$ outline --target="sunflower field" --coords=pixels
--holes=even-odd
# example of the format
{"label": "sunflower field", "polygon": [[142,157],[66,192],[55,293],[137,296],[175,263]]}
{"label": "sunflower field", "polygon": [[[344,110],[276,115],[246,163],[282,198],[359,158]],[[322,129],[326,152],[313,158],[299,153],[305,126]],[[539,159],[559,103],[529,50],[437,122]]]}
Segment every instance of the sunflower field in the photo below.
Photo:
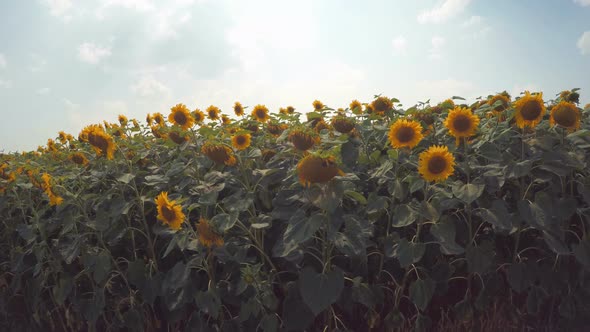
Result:
{"label": "sunflower field", "polygon": [[590,104],[580,108],[578,89],[571,89],[550,99],[527,91],[514,98],[505,92],[482,98],[470,106],[457,96],[435,105],[425,102],[405,110],[397,99],[379,95],[367,103],[352,101],[348,107],[333,109],[316,100],[308,112],[299,113],[291,106],[272,113],[263,105],[246,107],[236,102],[233,110],[224,112],[215,106],[192,110],[180,103],[167,112],[151,114],[142,122],[120,115],[117,123],[91,124],[75,136],[63,131],[33,152],[0,154],[0,331],[270,331],[585,330],[590,324]]}

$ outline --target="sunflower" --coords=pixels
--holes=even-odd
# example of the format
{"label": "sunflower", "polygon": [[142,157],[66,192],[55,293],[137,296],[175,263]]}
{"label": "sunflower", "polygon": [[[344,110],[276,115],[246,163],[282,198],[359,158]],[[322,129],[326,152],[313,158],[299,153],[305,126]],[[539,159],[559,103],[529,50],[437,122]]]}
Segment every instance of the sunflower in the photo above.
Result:
{"label": "sunflower", "polygon": [[154,113],[152,116],[154,121],[159,125],[161,126],[165,126],[165,120],[162,114],[158,112],[159,113]]}
{"label": "sunflower", "polygon": [[157,125],[152,125],[150,128],[154,137],[159,138],[165,139],[168,135],[162,131],[161,126]]}
{"label": "sunflower", "polygon": [[201,148],[201,152],[213,161],[218,164],[224,164],[228,166],[232,166],[236,163],[236,159],[234,155],[232,150],[227,146],[223,144],[210,142],[206,142]]}
{"label": "sunflower", "polygon": [[590,103],[589,103],[584,106],[584,110],[590,110]]}
{"label": "sunflower", "polygon": [[218,234],[213,228],[209,221],[201,217],[196,227],[199,241],[205,248],[221,247],[224,243],[223,237]]}
{"label": "sunflower", "polygon": [[244,109],[241,103],[236,101],[233,108],[236,116],[243,116],[244,114]]}
{"label": "sunflower", "polygon": [[251,114],[254,119],[258,121],[263,123],[269,120],[270,116],[268,114],[268,110],[266,106],[262,105],[259,104],[254,107]]}
{"label": "sunflower", "polygon": [[121,126],[126,126],[128,122],[128,118],[124,115],[120,114],[118,117],[118,120]]}
{"label": "sunflower", "polygon": [[60,131],[58,134],[58,138],[62,144],[65,144],[67,140],[67,135],[64,131]]}
{"label": "sunflower", "polygon": [[308,155],[299,161],[297,165],[297,170],[299,178],[299,181],[305,188],[315,183],[324,183],[329,181],[336,176],[345,174],[336,166],[334,157],[323,158],[315,155]]}
{"label": "sunflower", "polygon": [[282,124],[274,122],[272,123],[268,123],[266,127],[267,127],[267,131],[272,135],[276,137],[282,134],[283,131],[289,127],[285,124]]}
{"label": "sunflower", "polygon": [[354,100],[350,103],[349,107],[351,111],[355,114],[361,114],[362,112],[362,105],[358,100]]}
{"label": "sunflower", "polygon": [[279,110],[279,114],[286,114],[284,115],[288,114],[287,111],[287,109],[282,107],[280,107]]}
{"label": "sunflower", "polygon": [[169,122],[176,125],[180,126],[184,130],[186,130],[193,126],[194,122],[194,118],[191,116],[190,112],[187,107],[183,104],[178,104],[171,108],[171,112],[168,118]]}
{"label": "sunflower", "polygon": [[534,127],[540,123],[546,110],[543,100],[543,95],[544,94],[540,93],[533,95],[528,91],[525,91],[525,95],[516,101],[514,103],[515,113],[515,117],[516,123],[519,128],[524,128],[525,126]]}
{"label": "sunflower", "polygon": [[134,128],[139,129],[140,126],[137,120],[136,119],[132,119],[132,121]]}
{"label": "sunflower", "polygon": [[185,134],[181,135],[178,133],[174,131],[172,131],[168,134],[168,138],[178,145],[180,145],[188,141],[189,140],[189,136]]}
{"label": "sunflower", "polygon": [[148,126],[151,126],[154,120],[151,114],[148,113],[146,116],[146,122]]}
{"label": "sunflower", "polygon": [[324,109],[325,107],[325,106],[322,102],[318,100],[314,100],[314,102],[312,104],[314,108],[314,111],[320,111]]}
{"label": "sunflower", "polygon": [[174,230],[179,230],[185,218],[181,205],[176,203],[176,201],[168,199],[168,192],[162,192],[156,197],[155,202],[157,206],[157,211],[158,213],[157,218]]}
{"label": "sunflower", "polygon": [[337,116],[333,118],[332,117],[331,124],[334,128],[337,131],[344,134],[348,133],[354,129],[355,127],[355,121],[352,119],[345,116]]}
{"label": "sunflower", "polygon": [[207,116],[208,116],[210,120],[215,120],[219,119],[219,113],[221,112],[219,108],[213,105],[210,105],[206,110]]}
{"label": "sunflower", "polygon": [[580,122],[581,116],[580,112],[576,106],[572,102],[561,101],[556,105],[552,107],[550,115],[550,123],[552,126],[559,125],[565,128],[569,131],[573,131],[580,128]]}
{"label": "sunflower", "polygon": [[498,105],[493,108],[493,112],[498,115],[505,111],[509,106],[510,104],[510,98],[503,94],[498,94],[489,99],[488,103],[487,104],[493,107],[498,101],[500,102]]}
{"label": "sunflower", "polygon": [[323,120],[325,119],[320,119],[319,121],[315,122],[314,128],[316,132],[320,132],[323,130],[328,130],[328,131],[332,129],[330,125]]}
{"label": "sunflower", "polygon": [[447,99],[445,100],[439,104],[443,109],[451,109],[455,108],[455,104],[453,100],[451,99]]}
{"label": "sunflower", "polygon": [[295,148],[301,151],[305,151],[311,149],[315,144],[319,143],[320,139],[317,135],[310,132],[299,129],[293,129],[289,134],[288,138],[291,143],[295,146]]}
{"label": "sunflower", "polygon": [[374,112],[380,115],[382,115],[387,111],[391,110],[393,107],[393,102],[388,98],[384,96],[381,96],[377,98],[371,103],[372,108]]}
{"label": "sunflower", "polygon": [[414,117],[417,121],[421,121],[428,126],[430,126],[434,123],[435,119],[434,114],[428,111],[421,111],[413,114],[413,119]]}
{"label": "sunflower", "polygon": [[292,106],[287,106],[286,109],[287,114],[293,114],[295,112],[295,108]]}
{"label": "sunflower", "polygon": [[419,122],[411,120],[402,119],[398,119],[395,123],[391,125],[388,136],[390,143],[393,148],[401,148],[406,147],[410,149],[414,147],[422,140],[423,136],[422,132],[422,128]]}
{"label": "sunflower", "polygon": [[97,125],[89,125],[82,130],[79,135],[79,140],[90,143],[98,156],[105,155],[109,160],[113,159],[113,156],[115,148],[112,136],[108,135],[101,126]]}
{"label": "sunflower", "polygon": [[199,109],[197,108],[191,113],[196,123],[198,124],[202,123],[205,118],[205,114]]}
{"label": "sunflower", "polygon": [[419,160],[418,171],[426,181],[434,181],[438,182],[446,179],[453,174],[455,161],[454,157],[448,150],[447,146],[431,146],[430,148],[419,155]]}
{"label": "sunflower", "polygon": [[47,195],[49,199],[50,206],[52,206],[61,205],[63,202],[63,198],[56,194],[53,189],[52,184],[52,178],[48,173],[44,173],[41,177],[43,182],[41,185],[42,188]]}
{"label": "sunflower", "polygon": [[251,135],[248,133],[240,133],[235,135],[231,137],[233,147],[238,150],[243,150],[249,147],[251,143]]}
{"label": "sunflower", "polygon": [[85,155],[79,152],[73,152],[75,153],[71,153],[68,157],[68,159],[76,164],[81,165],[87,165],[89,162]]}
{"label": "sunflower", "polygon": [[57,148],[54,140],[50,138],[50,139],[47,140],[47,151],[56,152],[57,150]]}
{"label": "sunflower", "polygon": [[227,115],[223,114],[221,116],[221,120],[223,125],[227,125],[231,123],[231,117],[230,119]]}
{"label": "sunflower", "polygon": [[579,95],[577,92],[573,91],[565,90],[566,91],[562,91],[559,96],[561,100],[571,102],[577,104],[579,103]]}
{"label": "sunflower", "polygon": [[460,138],[466,138],[475,135],[475,132],[480,121],[479,117],[472,113],[470,109],[462,107],[455,107],[448,115],[444,122],[445,127],[449,130],[450,135],[454,136],[456,139],[458,144]]}
{"label": "sunflower", "polygon": [[368,114],[372,114],[374,112],[374,108],[372,104],[367,104],[365,107],[365,112]]}
{"label": "sunflower", "polygon": [[261,151],[262,156],[262,160],[266,162],[267,162],[273,157],[276,155],[276,151],[271,149],[265,149]]}

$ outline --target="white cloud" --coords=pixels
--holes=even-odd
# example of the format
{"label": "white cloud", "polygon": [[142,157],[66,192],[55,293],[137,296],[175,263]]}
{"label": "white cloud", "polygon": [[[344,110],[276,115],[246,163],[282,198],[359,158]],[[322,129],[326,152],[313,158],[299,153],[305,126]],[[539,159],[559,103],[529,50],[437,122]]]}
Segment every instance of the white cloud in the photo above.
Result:
{"label": "white cloud", "polygon": [[1,52],[0,55],[0,68],[5,68],[7,66],[7,62],[5,57]]}
{"label": "white cloud", "polygon": [[444,0],[432,9],[426,10],[419,14],[417,18],[418,22],[423,24],[428,23],[441,23],[445,22],[451,18],[464,11],[464,10],[471,0]]}
{"label": "white cloud", "polygon": [[111,55],[111,47],[103,47],[89,42],[81,44],[78,48],[78,56],[81,61],[92,64],[98,64],[102,59]]}
{"label": "white cloud", "polygon": [[57,17],[62,17],[67,19],[70,17],[69,16],[65,14],[71,9],[72,5],[72,0],[43,0],[43,1],[47,7],[48,5],[50,12],[50,14]]}
{"label": "white cloud", "polygon": [[482,21],[482,17],[480,16],[475,15],[473,16],[472,16],[467,20],[460,25],[463,27],[470,27],[475,25],[479,25]]}
{"label": "white cloud", "polygon": [[420,95],[415,96],[418,100],[425,101],[430,98],[431,104],[435,104],[439,101],[444,100],[453,96],[460,96],[468,100],[473,100],[477,97],[483,95],[477,86],[473,82],[459,80],[452,78],[440,80],[424,80],[416,83],[414,91],[419,91]]}
{"label": "white cloud", "polygon": [[581,6],[590,6],[590,0],[574,0],[574,4],[575,3]]}
{"label": "white cloud", "polygon": [[147,97],[156,95],[160,95],[171,96],[171,89],[156,79],[152,76],[144,76],[135,84],[131,86],[132,93],[133,92],[141,97]]}
{"label": "white cloud", "polygon": [[590,31],[585,31],[582,35],[577,42],[577,46],[580,50],[582,55],[589,55],[590,53]]}
{"label": "white cloud", "polygon": [[440,36],[433,36],[431,40],[431,47],[429,51],[429,57],[432,59],[437,59],[442,57],[442,51],[446,43],[446,39]]}
{"label": "white cloud", "polygon": [[51,89],[47,87],[45,87],[38,89],[37,92],[39,95],[46,95],[50,93]]}
{"label": "white cloud", "polygon": [[398,36],[392,40],[392,44],[393,50],[394,55],[401,55],[406,54],[407,50],[407,41],[405,37],[403,36]]}

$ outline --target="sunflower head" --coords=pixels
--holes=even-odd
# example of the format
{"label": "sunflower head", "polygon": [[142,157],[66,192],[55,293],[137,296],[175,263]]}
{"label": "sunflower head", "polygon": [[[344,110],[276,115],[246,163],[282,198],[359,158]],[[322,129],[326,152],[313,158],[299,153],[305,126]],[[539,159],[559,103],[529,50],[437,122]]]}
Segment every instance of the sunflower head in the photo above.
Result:
{"label": "sunflower head", "polygon": [[199,124],[203,122],[205,118],[205,114],[199,109],[197,108],[191,113],[195,122],[195,123]]}
{"label": "sunflower head", "polygon": [[546,110],[543,100],[543,95],[540,93],[533,95],[528,91],[525,91],[525,95],[520,98],[514,102],[515,115],[516,125],[520,128],[530,127],[534,127],[540,123]]}
{"label": "sunflower head", "polygon": [[[503,112],[509,107],[510,103],[510,98],[503,94],[498,94],[489,99],[488,103],[487,104],[493,107],[493,112],[497,114],[499,114]],[[495,107],[493,106],[496,105]]]}
{"label": "sunflower head", "polygon": [[349,109],[355,114],[362,114],[363,109],[362,108],[362,104],[356,99],[350,102]]}
{"label": "sunflower head", "polygon": [[270,122],[272,123],[268,123],[266,127],[268,132],[272,135],[276,137],[281,135],[284,130],[288,128],[289,127],[285,124],[282,124],[274,122]]}
{"label": "sunflower head", "polygon": [[320,139],[316,133],[311,132],[307,130],[296,128],[289,133],[288,139],[294,146],[297,150],[304,151],[311,149],[315,144],[319,143]]}
{"label": "sunflower head", "polygon": [[223,246],[224,242],[223,237],[216,232],[212,226],[209,221],[201,217],[196,227],[199,241],[204,247],[208,248],[219,247]]}
{"label": "sunflower head", "polygon": [[577,104],[579,103],[579,93],[575,92],[577,91],[572,91],[567,90],[563,91],[559,94],[559,98],[563,101],[565,101]]}
{"label": "sunflower head", "polygon": [[47,141],[47,151],[54,152],[58,151],[57,150],[57,147],[55,141],[53,139],[49,138]]}
{"label": "sunflower head", "polygon": [[261,151],[262,155],[262,160],[265,162],[271,161],[269,160],[276,155],[276,151],[271,149],[265,149]]}
{"label": "sunflower head", "polygon": [[264,105],[258,104],[253,109],[251,114],[254,119],[262,123],[264,123],[270,119],[269,112],[268,108]]}
{"label": "sunflower head", "polygon": [[167,134],[162,131],[162,127],[156,124],[157,125],[152,125],[150,128],[154,137],[163,139],[167,138]]}
{"label": "sunflower head", "polygon": [[420,111],[422,112],[417,112],[412,115],[414,119],[418,120],[416,121],[421,121],[428,126],[432,125],[434,123],[435,119],[435,118],[432,112],[424,111]]}
{"label": "sunflower head", "polygon": [[61,205],[63,202],[63,198],[55,193],[55,192],[52,186],[53,179],[48,173],[44,173],[41,177],[42,181],[41,187],[47,195],[49,199],[50,206],[52,206]]}
{"label": "sunflower head", "polygon": [[68,159],[76,164],[81,165],[87,165],[89,162],[85,155],[79,152],[73,152],[75,153],[71,153],[68,157]]}
{"label": "sunflower head", "polygon": [[183,104],[178,104],[171,108],[171,112],[168,118],[169,122],[176,125],[180,126],[184,130],[186,130],[193,126],[194,122],[194,118],[192,117],[190,112],[188,108]]}
{"label": "sunflower head", "polygon": [[206,109],[206,111],[207,115],[210,120],[218,120],[219,118],[220,110],[217,106],[211,105]]}
{"label": "sunflower head", "polygon": [[231,137],[232,145],[236,150],[244,150],[250,146],[251,142],[251,135],[248,133],[239,133]]}
{"label": "sunflower head", "polygon": [[388,98],[384,96],[378,96],[371,104],[372,108],[374,112],[380,115],[382,115],[386,112],[392,109],[393,109],[393,102]]}
{"label": "sunflower head", "polygon": [[401,148],[406,147],[410,149],[414,147],[423,139],[422,128],[419,122],[411,120],[402,119],[398,119],[395,123],[391,125],[388,135],[389,141],[393,148]]}
{"label": "sunflower head", "polygon": [[577,107],[573,103],[565,101],[561,101],[556,105],[552,107],[550,115],[550,123],[552,126],[559,125],[571,131],[579,129],[580,127],[581,114]]}
{"label": "sunflower head", "polygon": [[589,103],[584,106],[584,110],[590,110],[590,103]]}
{"label": "sunflower head", "polygon": [[115,147],[114,142],[112,136],[108,135],[101,126],[97,125],[89,125],[83,129],[79,135],[79,140],[90,143],[98,156],[105,155],[107,159],[112,160],[114,155]]}
{"label": "sunflower head", "polygon": [[118,120],[121,126],[126,126],[128,122],[128,120],[126,116],[121,114],[118,116]]}
{"label": "sunflower head", "polygon": [[419,155],[419,160],[418,171],[426,181],[431,181],[439,182],[447,179],[454,171],[455,160],[453,155],[448,150],[447,146],[431,146],[430,148]]}
{"label": "sunflower head", "polygon": [[58,138],[61,143],[64,144],[67,142],[67,135],[64,131],[60,131],[58,134]]}
{"label": "sunflower head", "polygon": [[315,123],[313,126],[314,130],[319,133],[320,132],[323,130],[331,130],[331,126],[322,119],[318,120],[320,121],[315,122]]}
{"label": "sunflower head", "polygon": [[146,122],[148,126],[151,126],[154,120],[151,114],[148,113],[146,116]]}
{"label": "sunflower head", "polygon": [[331,123],[335,130],[339,132],[344,134],[348,133],[354,129],[356,124],[354,120],[343,115],[339,115],[332,118]]}
{"label": "sunflower head", "polygon": [[289,114],[294,114],[295,110],[296,109],[292,106],[287,106],[286,109],[286,113]]}
{"label": "sunflower head", "polygon": [[318,100],[314,100],[312,104],[314,109],[314,111],[320,111],[324,109],[325,107],[325,106],[322,102]]}
{"label": "sunflower head", "polygon": [[221,120],[223,125],[227,125],[231,123],[231,117],[230,119],[227,115],[223,114],[221,116]]}
{"label": "sunflower head", "polygon": [[179,230],[185,218],[181,205],[177,203],[173,200],[169,200],[167,192],[162,192],[156,197],[155,202],[157,206],[157,218],[174,230]]}
{"label": "sunflower head", "polygon": [[447,99],[445,100],[439,104],[443,109],[451,109],[455,108],[455,104],[453,100],[451,99]]}
{"label": "sunflower head", "polygon": [[168,133],[168,138],[178,145],[180,145],[188,141],[189,141],[189,136],[185,134],[182,134],[182,135],[175,131],[172,131]]}
{"label": "sunflower head", "polygon": [[336,176],[344,174],[338,167],[335,161],[335,158],[330,156],[325,158],[313,155],[310,154],[300,160],[297,166],[297,172],[299,177],[299,181],[303,186],[307,187],[315,183],[324,183],[329,181]]}
{"label": "sunflower head", "polygon": [[165,122],[164,118],[162,114],[158,112],[159,113],[155,113],[152,115],[153,119],[156,123],[157,124],[161,126],[165,126]]}
{"label": "sunflower head", "polygon": [[241,103],[236,101],[233,106],[234,112],[236,116],[243,116],[244,114],[244,108]]}
{"label": "sunflower head", "polygon": [[453,136],[458,139],[465,137],[469,137],[475,135],[475,133],[479,124],[480,120],[478,116],[472,113],[470,109],[461,107],[456,107],[451,111],[450,111],[444,123],[445,127],[449,130],[449,133]]}
{"label": "sunflower head", "polygon": [[370,114],[374,113],[374,108],[372,104],[367,104],[365,107],[365,113]]}
{"label": "sunflower head", "polygon": [[237,161],[234,155],[232,150],[227,146],[223,144],[219,143],[210,142],[206,142],[201,148],[201,152],[207,156],[211,160],[218,164],[224,164],[228,166],[235,165]]}

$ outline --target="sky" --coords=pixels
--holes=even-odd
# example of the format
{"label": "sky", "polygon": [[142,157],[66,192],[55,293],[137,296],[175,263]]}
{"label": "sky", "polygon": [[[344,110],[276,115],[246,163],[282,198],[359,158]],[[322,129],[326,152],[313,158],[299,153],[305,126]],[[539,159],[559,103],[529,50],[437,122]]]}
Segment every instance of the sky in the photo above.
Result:
{"label": "sky", "polygon": [[160,112],[167,115],[174,104],[183,103],[192,109],[215,105],[230,115],[235,101],[251,106],[264,103],[273,113],[290,104],[303,113],[313,110],[311,103],[317,98],[332,108],[345,107],[354,99],[369,103],[376,94],[398,98],[406,108],[430,98],[432,104],[453,96],[461,96],[469,100],[506,90],[514,96],[525,90],[543,91],[546,100],[565,89],[580,88],[582,106],[590,101],[590,0],[387,0],[300,0],[296,1],[222,0],[0,0],[0,150],[5,152],[34,150],[62,130],[75,135],[86,125],[104,121],[115,122],[119,113],[143,121],[147,113]]}

